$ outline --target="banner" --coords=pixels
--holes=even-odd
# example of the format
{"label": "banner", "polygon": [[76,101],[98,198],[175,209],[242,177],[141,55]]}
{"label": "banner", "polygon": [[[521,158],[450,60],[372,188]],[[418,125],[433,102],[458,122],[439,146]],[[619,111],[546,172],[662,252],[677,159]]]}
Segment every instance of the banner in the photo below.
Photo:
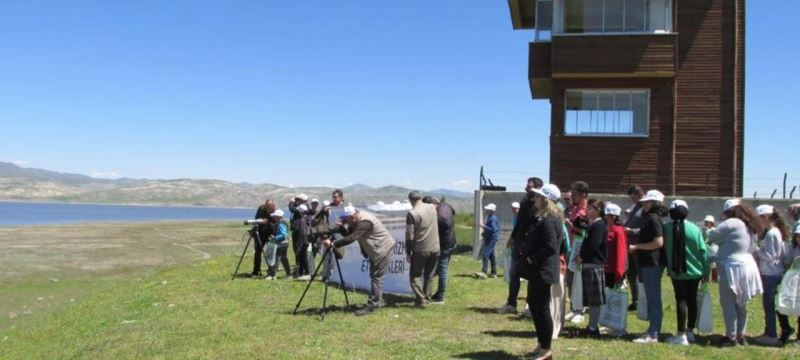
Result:
{"label": "banner", "polygon": [[[407,210],[382,210],[389,206],[370,206],[371,211],[384,225],[395,241],[395,245],[391,252],[391,259],[384,278],[383,288],[385,293],[406,294],[413,294],[410,287],[410,263],[406,260],[405,245],[405,230]],[[345,284],[348,289],[357,289],[371,291],[370,265],[369,261],[362,253],[357,241],[345,247],[345,256],[339,260]],[[341,208],[331,208],[330,225],[335,224],[343,213]],[[331,273],[330,279],[332,283],[340,284],[341,280],[334,264]],[[362,208],[358,209],[362,212],[368,211]]]}

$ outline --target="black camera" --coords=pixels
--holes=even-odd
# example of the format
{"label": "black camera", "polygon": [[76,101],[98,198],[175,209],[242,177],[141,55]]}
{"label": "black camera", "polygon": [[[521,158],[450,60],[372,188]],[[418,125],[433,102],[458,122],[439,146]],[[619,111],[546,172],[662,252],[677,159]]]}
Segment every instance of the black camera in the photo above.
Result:
{"label": "black camera", "polygon": [[581,230],[588,230],[588,229],[590,225],[587,218],[582,217],[578,217],[573,224],[574,227]]}
{"label": "black camera", "polygon": [[335,234],[338,234],[343,236],[347,236],[348,232],[347,228],[342,225],[338,225],[333,227],[328,227],[325,225],[319,225],[321,226],[311,227],[310,230],[310,236],[315,239],[321,239],[328,238]]}

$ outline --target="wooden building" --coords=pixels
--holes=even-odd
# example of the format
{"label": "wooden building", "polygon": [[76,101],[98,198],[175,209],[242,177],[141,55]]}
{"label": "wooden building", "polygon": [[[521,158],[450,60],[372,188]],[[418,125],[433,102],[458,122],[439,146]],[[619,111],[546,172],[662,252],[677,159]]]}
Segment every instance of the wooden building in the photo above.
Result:
{"label": "wooden building", "polygon": [[594,193],[620,193],[635,183],[646,189],[656,188],[673,195],[742,196],[744,76],[744,0],[508,0],[513,28],[532,30],[533,40],[529,45],[529,63],[528,76],[533,99],[548,99],[551,105],[550,176],[552,182],[564,187],[577,180],[586,181]]}

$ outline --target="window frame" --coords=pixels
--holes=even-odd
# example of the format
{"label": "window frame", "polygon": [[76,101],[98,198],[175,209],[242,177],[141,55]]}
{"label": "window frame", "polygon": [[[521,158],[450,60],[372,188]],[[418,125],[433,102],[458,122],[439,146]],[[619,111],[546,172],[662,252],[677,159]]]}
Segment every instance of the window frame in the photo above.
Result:
{"label": "window frame", "polygon": [[[665,24],[668,25],[668,29],[664,30],[645,31],[625,31],[627,0],[623,3],[622,26],[622,31],[569,33],[565,32],[566,20],[566,0],[553,0],[553,11],[554,11],[552,23],[551,38],[558,36],[602,36],[625,35],[637,36],[638,35],[668,35],[675,34],[674,11],[674,0],[666,0]],[[605,29],[606,15],[605,17],[606,0],[598,0],[602,2],[603,14],[602,19],[603,29]],[[643,13],[646,22],[645,27],[646,30],[649,21],[648,6],[644,6]],[[644,0],[648,3],[652,0]]]}
{"label": "window frame", "polygon": [[[566,137],[593,137],[598,138],[602,137],[623,138],[649,138],[651,121],[651,90],[648,88],[565,88],[563,95],[562,122],[561,134]],[[631,106],[632,108],[633,95],[637,93],[644,93],[646,96],[646,113],[645,118],[646,120],[645,133],[641,134],[632,133],[628,134],[620,133],[602,133],[580,134],[571,134],[567,133],[567,107],[567,94],[572,91],[585,92],[592,92],[598,94],[598,108],[599,106],[599,94],[606,93],[628,92],[631,96]],[[630,126],[633,132],[634,126],[633,121]]]}

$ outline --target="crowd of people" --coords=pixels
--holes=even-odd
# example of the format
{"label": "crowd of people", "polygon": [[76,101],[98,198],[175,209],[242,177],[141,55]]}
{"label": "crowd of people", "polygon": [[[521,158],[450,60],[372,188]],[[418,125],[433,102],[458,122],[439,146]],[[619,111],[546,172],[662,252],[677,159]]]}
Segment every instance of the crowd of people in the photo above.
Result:
{"label": "crowd of people", "polygon": [[[754,340],[765,345],[787,344],[796,332],[788,316],[776,311],[775,297],[784,274],[796,260],[800,262],[800,204],[791,205],[786,211],[795,224],[790,228],[780,209],[768,204],[754,208],[738,198],[724,201],[721,221],[718,225],[713,215],[705,216],[702,227],[688,220],[690,208],[686,201],[677,199],[667,204],[662,193],[655,189],[645,192],[635,184],[628,190],[631,205],[623,210],[622,205],[590,197],[589,185],[580,181],[574,183],[564,192],[555,184],[544,184],[540,178],[529,178],[524,198],[511,204],[513,228],[506,244],[509,255],[507,301],[496,312],[503,314],[517,313],[521,279],[528,280],[525,313],[533,319],[539,344],[530,355],[538,359],[550,359],[552,341],[557,338],[566,321],[581,325],[588,314],[586,334],[592,337],[624,334],[625,329],[601,329],[600,318],[610,292],[630,291],[631,304],[623,311],[637,311],[640,318],[648,322],[648,329],[633,342],[643,344],[664,342],[679,345],[694,343],[699,314],[698,291],[718,282],[719,300],[725,324],[725,334],[719,346],[747,346],[748,301],[759,296],[763,297],[765,332]],[[366,305],[354,313],[360,316],[372,313],[382,306],[383,277],[386,273],[395,241],[378,218],[368,212],[362,212],[345,202],[342,190],[335,190],[330,201],[320,202],[300,194],[289,203],[290,219],[269,200],[257,210],[256,219],[271,219],[259,225],[260,241],[256,248],[253,275],[260,275],[262,254],[269,265],[266,279],[274,279],[281,263],[288,278],[309,280],[316,254],[327,249],[337,251],[356,241],[370,264],[371,291]],[[412,191],[408,197],[411,208],[406,216],[405,249],[410,268],[409,280],[417,308],[425,308],[431,303],[445,303],[449,260],[456,245],[454,224],[455,210],[445,202]],[[485,209],[481,240],[482,270],[475,275],[481,278],[497,278],[495,249],[501,235],[496,204],[488,204]],[[663,314],[662,281],[665,269],[674,289],[677,326],[675,335],[661,339]],[[310,228],[329,224],[331,206],[342,209],[338,223],[347,231],[312,240]],[[293,272],[287,257],[290,244],[295,255],[296,263]],[[432,291],[438,274],[438,290]]]}
{"label": "crowd of people", "polygon": [[[633,342],[643,344],[661,342],[663,313],[662,278],[665,270],[672,284],[675,296],[677,327],[675,335],[663,340],[668,344],[688,345],[694,342],[698,317],[698,290],[708,286],[708,282],[718,282],[719,298],[725,325],[725,335],[719,346],[747,346],[749,341],[745,338],[748,316],[748,302],[758,296],[763,297],[763,309],[766,321],[763,335],[754,338],[759,344],[782,345],[790,341],[795,331],[786,315],[776,312],[775,297],[783,275],[800,255],[800,203],[790,206],[787,212],[795,222],[791,229],[778,207],[763,204],[755,208],[740,199],[731,199],[724,202],[721,223],[717,224],[713,215],[705,216],[702,228],[688,220],[690,208],[686,201],[677,199],[668,204],[659,190],[644,191],[638,186],[631,186],[628,193],[632,204],[624,211],[621,205],[589,197],[589,184],[575,181],[563,195],[558,186],[543,183],[541,179],[530,178],[526,187],[526,196],[519,202],[512,203],[513,229],[507,243],[511,258],[508,301],[496,311],[502,314],[516,313],[521,278],[529,280],[525,313],[533,318],[539,344],[530,355],[538,359],[550,358],[552,340],[556,339],[566,320],[580,325],[588,312],[587,336],[601,337],[599,320],[602,307],[607,303],[607,292],[630,291],[631,303],[627,311],[639,311],[640,317],[648,322],[648,330]],[[483,269],[475,275],[483,278],[496,276],[494,251],[499,235],[495,204],[487,204],[485,211],[481,250]],[[625,329],[608,329],[610,335],[621,335]],[[568,304],[571,312],[563,314]],[[800,335],[795,342],[800,345]]]}

